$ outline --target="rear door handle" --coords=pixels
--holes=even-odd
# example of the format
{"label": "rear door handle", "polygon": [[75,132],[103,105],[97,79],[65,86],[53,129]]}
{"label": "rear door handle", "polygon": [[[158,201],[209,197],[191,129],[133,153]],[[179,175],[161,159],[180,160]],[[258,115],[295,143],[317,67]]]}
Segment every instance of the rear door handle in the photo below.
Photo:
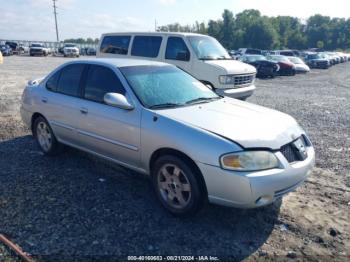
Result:
{"label": "rear door handle", "polygon": [[48,101],[49,100],[45,97],[42,97],[41,101],[44,103],[47,103]]}
{"label": "rear door handle", "polygon": [[88,114],[88,109],[86,108],[80,108],[80,112],[83,114]]}

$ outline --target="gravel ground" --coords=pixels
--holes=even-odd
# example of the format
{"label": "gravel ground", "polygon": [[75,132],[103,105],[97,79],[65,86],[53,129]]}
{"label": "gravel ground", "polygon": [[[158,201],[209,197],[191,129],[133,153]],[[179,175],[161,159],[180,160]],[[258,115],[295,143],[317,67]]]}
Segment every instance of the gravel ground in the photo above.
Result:
{"label": "gravel ground", "polygon": [[[266,260],[349,261],[350,257],[350,102],[350,63],[338,65],[328,70],[312,70],[310,74],[257,81],[258,90],[248,101],[285,112],[295,117],[308,133],[316,148],[317,158],[315,170],[303,186],[272,206],[254,210],[242,210],[209,205],[195,217],[184,219],[174,218],[162,209],[153,194],[147,177],[100,160],[71,148],[59,157],[49,158],[42,155],[26,128],[22,124],[19,114],[20,96],[27,81],[44,75],[68,59],[51,57],[42,58],[13,56],[4,58],[4,63],[0,68],[0,233],[4,233],[25,250],[40,261],[97,260],[126,260],[126,255],[203,255],[220,256],[222,261],[237,260]],[[0,262],[7,253],[0,245]]]}

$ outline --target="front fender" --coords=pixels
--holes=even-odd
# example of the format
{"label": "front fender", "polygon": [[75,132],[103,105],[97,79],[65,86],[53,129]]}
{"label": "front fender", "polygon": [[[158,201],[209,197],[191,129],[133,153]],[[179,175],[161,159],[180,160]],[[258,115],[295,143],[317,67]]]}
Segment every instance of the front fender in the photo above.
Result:
{"label": "front fender", "polygon": [[170,118],[158,115],[155,111],[144,109],[142,113],[141,124],[141,164],[143,169],[150,171],[149,166],[151,155],[157,150],[163,148],[169,148],[174,149],[183,153],[190,157],[193,161],[215,166],[219,166],[219,157],[224,153],[242,150],[240,146],[229,140],[205,130],[179,122]]}

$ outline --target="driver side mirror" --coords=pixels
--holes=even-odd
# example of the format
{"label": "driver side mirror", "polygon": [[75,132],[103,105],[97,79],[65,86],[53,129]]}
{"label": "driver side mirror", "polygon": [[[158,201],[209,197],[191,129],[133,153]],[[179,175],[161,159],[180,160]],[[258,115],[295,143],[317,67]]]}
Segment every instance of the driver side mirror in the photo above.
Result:
{"label": "driver side mirror", "polygon": [[104,95],[104,102],[108,105],[116,107],[127,110],[131,110],[135,108],[134,107],[127,99],[124,95],[117,93],[108,93]]}

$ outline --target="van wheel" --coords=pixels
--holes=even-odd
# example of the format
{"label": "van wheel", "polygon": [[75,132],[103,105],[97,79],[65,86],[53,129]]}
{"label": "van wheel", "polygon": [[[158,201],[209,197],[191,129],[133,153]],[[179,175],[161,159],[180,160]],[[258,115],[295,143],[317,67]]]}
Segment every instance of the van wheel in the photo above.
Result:
{"label": "van wheel", "polygon": [[205,201],[204,191],[201,187],[197,172],[187,162],[177,156],[165,155],[157,159],[152,170],[152,182],[155,192],[163,207],[175,216],[188,216],[196,213],[202,208]]}
{"label": "van wheel", "polygon": [[63,147],[63,145],[58,142],[50,126],[47,121],[47,120],[42,117],[38,117],[35,121],[34,123],[33,130],[33,134],[42,152],[47,155],[51,156],[56,155],[62,151]]}

